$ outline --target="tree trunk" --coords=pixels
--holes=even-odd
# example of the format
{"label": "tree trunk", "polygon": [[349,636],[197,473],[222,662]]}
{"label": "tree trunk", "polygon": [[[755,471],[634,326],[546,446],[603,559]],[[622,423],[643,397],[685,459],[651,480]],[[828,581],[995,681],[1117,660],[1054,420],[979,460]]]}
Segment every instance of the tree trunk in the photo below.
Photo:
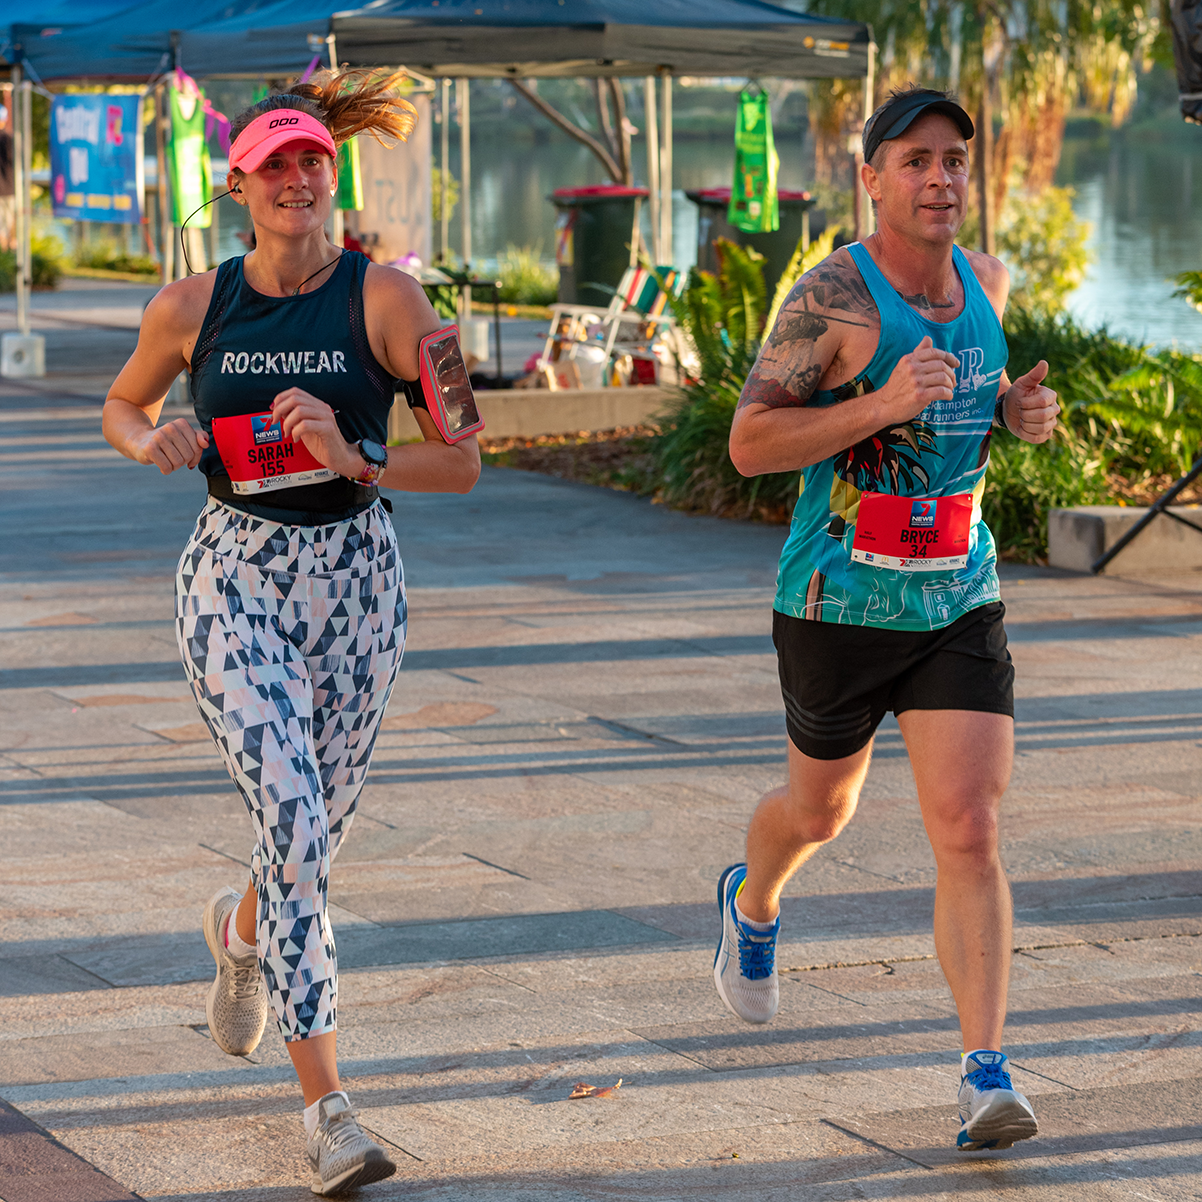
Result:
{"label": "tree trunk", "polygon": [[510,79],[511,85],[524,97],[550,120],[570,136],[587,146],[603,165],[611,180],[616,183],[624,183],[623,169],[608,149],[601,144],[595,137],[575,124],[548,103],[526,84],[516,79]]}
{"label": "tree trunk", "polygon": [[622,173],[621,183],[629,187],[633,182],[631,159],[631,141],[623,88],[621,80],[615,77],[610,77],[607,81],[614,104],[614,117],[617,135],[616,142],[617,157]]}
{"label": "tree trunk", "polygon": [[980,229],[980,250],[991,255],[995,253],[995,241],[993,225],[991,177],[991,161],[993,156],[992,117],[988,81],[982,90],[977,119],[976,137],[979,141],[977,164],[978,168],[978,205]]}
{"label": "tree trunk", "polygon": [[604,140],[613,159],[621,166],[618,144],[615,137],[609,104],[608,91],[603,80],[598,77],[591,81],[596,105],[599,125]]}

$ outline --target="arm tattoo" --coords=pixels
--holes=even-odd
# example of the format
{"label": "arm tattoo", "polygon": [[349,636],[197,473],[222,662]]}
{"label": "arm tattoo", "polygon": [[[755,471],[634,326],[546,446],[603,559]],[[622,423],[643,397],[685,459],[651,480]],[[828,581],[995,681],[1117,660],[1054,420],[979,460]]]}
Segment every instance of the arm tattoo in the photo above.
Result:
{"label": "arm tattoo", "polygon": [[804,406],[813,394],[827,367],[818,357],[818,342],[834,325],[870,329],[879,323],[875,302],[855,265],[827,259],[800,279],[788,295],[739,398],[738,408],[757,403],[771,408]]}
{"label": "arm tattoo", "polygon": [[755,367],[748,376],[740,395],[737,407],[742,408],[751,404],[763,405],[769,408],[796,407],[804,405],[813,393],[822,374],[821,364],[810,364],[794,377],[788,389],[775,379],[764,377]]}

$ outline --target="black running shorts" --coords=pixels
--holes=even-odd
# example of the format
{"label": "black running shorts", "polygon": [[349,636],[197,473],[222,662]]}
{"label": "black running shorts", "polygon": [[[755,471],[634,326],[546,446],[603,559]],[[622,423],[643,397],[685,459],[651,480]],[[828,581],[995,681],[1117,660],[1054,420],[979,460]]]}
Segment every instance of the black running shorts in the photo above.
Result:
{"label": "black running shorts", "polygon": [[800,619],[773,611],[773,629],[789,737],[798,750],[815,759],[833,760],[852,755],[868,744],[887,711],[946,709],[988,712],[1013,716],[1013,667],[1003,626],[1004,604],[997,601],[972,610],[944,628],[925,632],[901,631]]}

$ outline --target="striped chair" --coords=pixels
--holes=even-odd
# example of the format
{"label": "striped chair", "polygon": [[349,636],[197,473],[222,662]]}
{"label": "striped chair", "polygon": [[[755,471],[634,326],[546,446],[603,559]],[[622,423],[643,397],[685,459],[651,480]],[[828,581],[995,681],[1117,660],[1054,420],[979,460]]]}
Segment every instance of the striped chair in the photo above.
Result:
{"label": "striped chair", "polygon": [[[572,304],[556,304],[552,306],[552,317],[540,364],[545,365],[551,362],[554,348],[558,345],[561,357],[565,346],[568,359],[574,359],[580,346],[596,337],[604,347],[605,356],[604,367],[608,367],[620,336],[630,334],[636,343],[646,346],[659,334],[675,326],[674,319],[669,311],[669,296],[680,295],[688,274],[670,266],[651,268],[633,266],[626,270],[607,308]],[[622,337],[623,346],[632,339]],[[608,369],[602,375],[608,379]]]}

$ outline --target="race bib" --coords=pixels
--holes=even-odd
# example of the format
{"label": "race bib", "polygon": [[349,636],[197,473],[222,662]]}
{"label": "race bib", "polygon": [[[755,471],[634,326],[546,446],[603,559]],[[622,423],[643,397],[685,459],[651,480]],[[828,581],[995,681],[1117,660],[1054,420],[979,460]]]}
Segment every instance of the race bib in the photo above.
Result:
{"label": "race bib", "polygon": [[280,425],[269,413],[217,418],[212,421],[212,432],[221,460],[229,475],[234,492],[243,495],[253,495],[337,478],[338,473],[318,462],[301,441],[294,442],[285,436]]}
{"label": "race bib", "polygon": [[877,567],[913,572],[962,568],[967,564],[973,504],[971,493],[933,498],[913,498],[869,492],[861,494],[857,515],[851,557],[853,561]]}

